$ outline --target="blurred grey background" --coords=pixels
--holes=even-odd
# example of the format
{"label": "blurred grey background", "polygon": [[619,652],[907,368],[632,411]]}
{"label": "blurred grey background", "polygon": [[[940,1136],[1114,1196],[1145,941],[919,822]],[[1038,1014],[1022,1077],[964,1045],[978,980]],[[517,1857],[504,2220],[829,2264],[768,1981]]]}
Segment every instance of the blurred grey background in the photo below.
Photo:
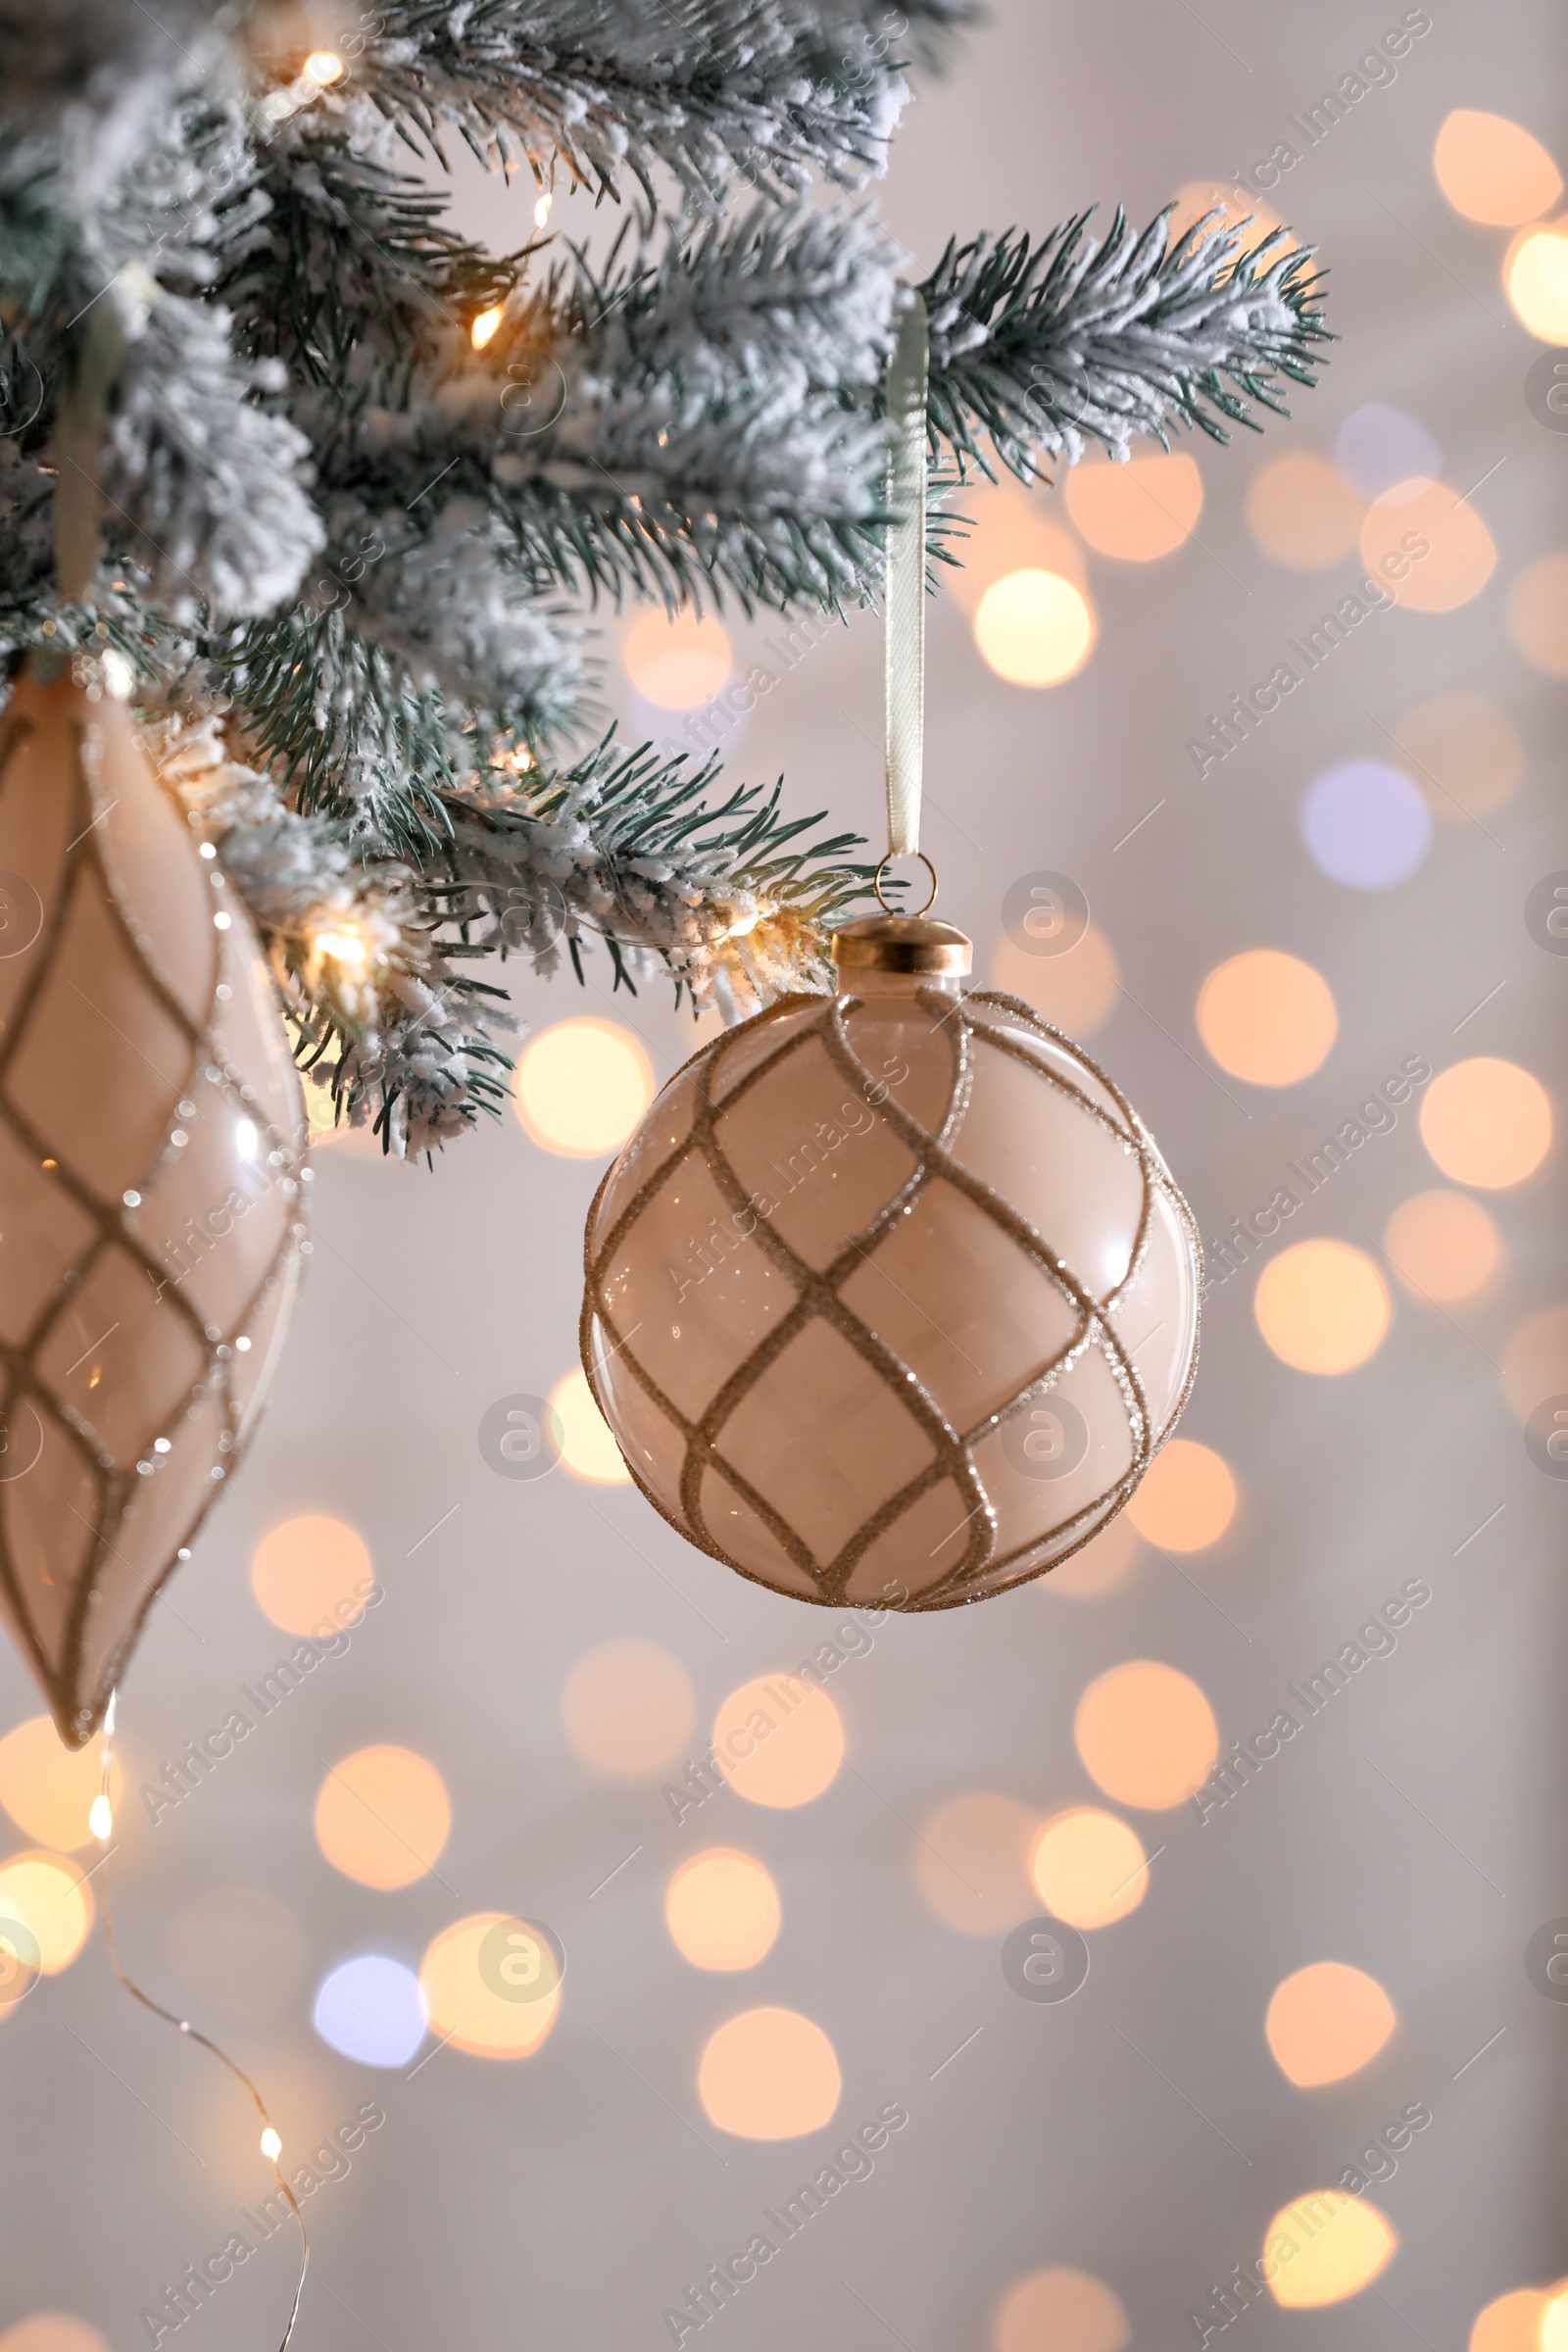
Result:
{"label": "blurred grey background", "polygon": [[[1462,2352],[1484,2306],[1568,2270],[1560,2115],[1567,2013],[1527,1979],[1527,1941],[1568,1906],[1562,1810],[1563,1485],[1531,1460],[1521,1419],[1568,1381],[1563,1321],[1520,1329],[1562,1298],[1559,1143],[1528,1182],[1481,1194],[1503,1250],[1487,1287],[1442,1309],[1392,1278],[1393,1328],[1369,1363],[1337,1379],[1289,1369],[1259,1336],[1249,1270],[1211,1296],[1186,1435],[1225,1457],[1241,1499],[1221,1541],[1184,1557],[1139,1543],[1122,1580],[1097,1596],[1033,1585],[975,1609],[886,1625],[833,1682],[847,1763],[815,1802],[777,1811],[725,1791],[678,1827],[660,1785],[597,1774],[562,1729],[563,1687],[585,1652],[633,1635],[677,1658],[695,1693],[694,1755],[728,1691],[804,1657],[826,1624],[692,1552],[625,1488],[495,1476],[476,1432],[497,1398],[548,1390],[575,1361],[581,1221],[604,1163],[540,1151],[511,1115],[426,1172],[334,1142],[316,1153],[315,1260],[251,1461],[151,1623],[126,1687],[118,1907],[127,1963],[263,2079],[292,2157],[373,2098],[386,2122],[306,2206],[317,2253],[298,2343],[403,2352],[443,2339],[651,2348],[673,2339],[662,2316],[884,2103],[907,2108],[907,2128],[708,2326],[739,2352],[808,2340],[825,2352],[1105,2352],[1201,2341],[1200,2312],[1291,2199],[1331,2183],[1407,2104],[1433,2117],[1370,2194],[1400,2242],[1372,2288],[1312,2315],[1247,2307],[1223,2341]],[[1567,441],[1528,405],[1525,376],[1546,346],[1516,320],[1498,275],[1511,231],[1461,219],[1433,177],[1433,140],[1456,106],[1507,115],[1567,159],[1561,24],[1545,7],[1455,10],[1433,0],[1430,27],[1269,198],[1328,269],[1333,344],[1321,387],[1224,451],[1189,436],[1204,491],[1196,536],[1154,564],[1078,552],[1099,636],[1079,675],[1044,691],[1000,680],[952,595],[931,618],[926,841],[988,973],[1016,878],[1059,869],[1083,889],[1123,984],[1090,1042],[1149,1121],[1210,1237],[1407,1056],[1515,1060],[1561,1098],[1563,964],[1525,926],[1531,887],[1567,863],[1559,681],[1523,656],[1506,620],[1510,584],[1564,540]],[[921,270],[952,232],[1034,224],[1120,198],[1141,224],[1181,187],[1247,172],[1387,27],[1342,0],[1304,11],[1173,0],[1077,11],[996,0],[940,78],[920,77],[881,201]],[[120,1992],[93,1944],[1,2022],[6,2321],[69,2310],[126,2352],[150,2335],[140,2317],[269,2187],[242,2093]],[[1154,1861],[1139,1907],[1092,1936],[1089,1982],[1064,2005],[1019,1999],[1000,1964],[1004,1930],[1041,1906],[1001,1864],[983,1933],[956,1930],[921,1894],[922,1832],[956,1798],[992,1790],[1038,1819],[1099,1795],[1072,1740],[1080,1691],[1124,1658],[1164,1660],[1202,1687],[1227,1740],[1251,1734],[1409,1578],[1432,1604],[1227,1808],[1128,1813]],[[1198,778],[1184,746],[1355,580],[1356,554],[1310,572],[1267,560],[1243,514],[1250,481],[1288,452],[1329,458],[1344,420],[1375,402],[1418,419],[1497,547],[1493,577],[1457,610],[1374,616],[1236,754]],[[561,2016],[537,2055],[509,2065],[434,2045],[391,2069],[353,2064],[312,2031],[315,1988],[343,1960],[375,1951],[412,1966],[449,1921],[492,1909],[547,1922],[568,1954]],[[1308,786],[1337,761],[1382,760],[1414,706],[1461,689],[1499,705],[1526,747],[1524,775],[1477,823],[1441,815],[1420,870],[1389,890],[1347,888],[1313,863],[1298,822]],[[289,1646],[253,1599],[248,1567],[266,1531],[305,1512],[345,1520],[368,1544],[386,1600],[234,1758],[154,1828],[132,1795]],[[874,836],[880,820],[880,628],[865,614],[816,647],[731,738],[734,770]],[[760,2003],[801,2011],[832,2038],[844,2081],[834,2124],[801,2140],[754,2141],[713,2130],[697,2096],[697,2061],[717,2025]],[[380,1741],[416,1749],[445,1778],[454,1826],[435,1872],[395,1892],[355,1885],[321,1856],[311,1816],[328,1767]],[[1251,948],[1285,949],[1324,974],[1340,1011],[1333,1051],[1300,1084],[1252,1087],[1217,1067],[1194,1022],[1204,975]],[[1374,2062],[1327,2088],[1295,2088],[1269,2055],[1263,2016],[1281,1979],[1325,1958],[1367,1971],[1399,2020]],[[665,1933],[662,1892],[674,1867],[709,1843],[755,1853],[778,1884],[784,1925],[761,1965],[731,1977],[692,1968]],[[1303,1208],[1290,1238],[1337,1237],[1375,1256],[1397,1204],[1442,1184],[1411,1106]],[[588,982],[514,980],[532,1028],[586,1009],[626,1023],[665,1077],[693,1044],[659,984],[611,1003],[602,959]],[[281,2234],[178,2329],[213,2352],[277,2340],[292,2283]],[[1021,2279],[1079,2271],[1116,2299],[1089,2319],[997,2317]],[[463,172],[462,224],[517,245],[532,200]],[[0,1730],[40,1711],[11,1649],[0,1655]],[[646,726],[609,618],[609,699]],[[1039,519],[1071,533],[1060,489],[1036,494]]]}

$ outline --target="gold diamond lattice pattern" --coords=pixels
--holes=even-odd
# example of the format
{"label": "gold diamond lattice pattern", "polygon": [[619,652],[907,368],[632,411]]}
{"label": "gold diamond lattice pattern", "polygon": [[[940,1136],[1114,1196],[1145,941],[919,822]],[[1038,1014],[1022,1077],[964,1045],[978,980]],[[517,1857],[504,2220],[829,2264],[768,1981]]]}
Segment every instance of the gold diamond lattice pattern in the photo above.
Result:
{"label": "gold diamond lattice pattern", "polygon": [[588,1380],[644,1494],[694,1544],[748,1576],[809,1601],[938,1609],[980,1598],[1051,1567],[1097,1533],[1131,1494],[1184,1404],[1196,1368],[1200,1262],[1196,1225],[1146,1128],[1120,1091],[1080,1049],[1015,999],[880,974],[852,996],[789,998],[705,1048],[671,1080],[607,1176],[588,1218],[581,1346]]}
{"label": "gold diamond lattice pattern", "polygon": [[150,767],[129,714],[83,665],[78,675],[18,681],[0,729],[0,1605],[69,1744],[80,1745],[96,1728],[158,1592],[232,1470],[256,1418],[291,1306],[305,1229],[299,1215],[306,1122],[268,971],[243,907]]}

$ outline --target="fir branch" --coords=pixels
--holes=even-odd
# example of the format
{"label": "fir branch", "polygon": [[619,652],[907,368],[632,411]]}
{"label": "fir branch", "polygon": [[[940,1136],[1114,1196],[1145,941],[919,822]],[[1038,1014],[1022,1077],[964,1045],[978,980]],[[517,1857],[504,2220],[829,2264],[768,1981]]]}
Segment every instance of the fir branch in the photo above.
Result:
{"label": "fir branch", "polygon": [[457,133],[487,163],[525,168],[547,185],[559,167],[599,192],[619,195],[623,173],[633,177],[655,207],[655,168],[664,165],[692,197],[710,204],[738,168],[765,193],[800,192],[813,172],[854,184],[884,169],[887,144],[907,93],[900,44],[914,26],[925,40],[968,16],[967,0],[911,0],[897,9],[883,0],[471,0],[459,12],[444,0],[391,0],[356,67],[358,86],[409,136],[440,155],[443,132]]}
{"label": "fir branch", "polygon": [[1037,473],[1036,449],[1076,464],[1092,440],[1120,458],[1140,432],[1165,441],[1172,427],[1196,426],[1223,443],[1233,422],[1258,427],[1250,403],[1283,414],[1283,384],[1313,385],[1312,349],[1327,340],[1309,249],[1295,248],[1283,229],[1247,249],[1246,222],[1226,230],[1213,213],[1170,246],[1167,210],[1137,237],[1119,208],[1102,243],[1088,234],[1089,214],[1079,215],[1034,245],[1026,234],[980,235],[961,248],[952,243],[921,288],[931,320],[930,426],[933,444],[992,474],[979,436],[985,434],[1002,463],[1026,481]]}

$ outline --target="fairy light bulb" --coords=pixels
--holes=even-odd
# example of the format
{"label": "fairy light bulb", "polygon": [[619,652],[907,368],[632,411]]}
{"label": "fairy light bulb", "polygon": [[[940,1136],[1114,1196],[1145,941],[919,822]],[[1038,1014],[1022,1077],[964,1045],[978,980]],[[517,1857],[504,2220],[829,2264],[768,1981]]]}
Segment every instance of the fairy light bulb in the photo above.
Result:
{"label": "fairy light bulb", "polygon": [[261,2153],[275,2164],[282,2152],[282,2142],[279,2134],[272,2127],[269,2126],[263,2132],[260,2138]]}
{"label": "fairy light bulb", "polygon": [[88,1817],[88,1826],[95,1838],[102,1842],[107,1841],[112,1834],[113,1816],[111,1801],[106,1794],[101,1793],[92,1800]]}
{"label": "fairy light bulb", "polygon": [[540,195],[533,208],[533,217],[536,227],[542,229],[547,225],[553,202],[553,192],[547,190]]}
{"label": "fairy light bulb", "polygon": [[344,73],[344,65],[340,57],[327,49],[312,53],[306,60],[303,69],[303,76],[318,87],[325,87],[339,80]]}
{"label": "fairy light bulb", "polygon": [[314,935],[314,951],[317,956],[324,956],[355,970],[363,969],[368,960],[368,951],[365,938],[356,930],[346,927],[319,930]]}
{"label": "fairy light bulb", "polygon": [[470,341],[475,350],[483,350],[493,338],[503,318],[503,306],[497,305],[477,315],[471,322],[470,331]]}

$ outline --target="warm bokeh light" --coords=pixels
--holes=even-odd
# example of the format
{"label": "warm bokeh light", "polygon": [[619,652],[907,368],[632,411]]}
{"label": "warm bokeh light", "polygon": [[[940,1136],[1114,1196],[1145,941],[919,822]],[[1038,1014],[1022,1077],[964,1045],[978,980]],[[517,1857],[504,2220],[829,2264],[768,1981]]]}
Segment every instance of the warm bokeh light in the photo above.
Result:
{"label": "warm bokeh light", "polygon": [[417,1977],[407,1966],[383,1954],[363,1954],[330,1971],[318,1986],[311,2014],[315,2031],[330,2047],[359,2064],[388,2069],[405,2065],[423,2041],[428,2020]]}
{"label": "warm bokeh light", "polygon": [[974,617],[974,637],[984,660],[999,676],[1011,683],[1036,688],[1053,686],[1077,674],[1089,657],[1095,638],[1095,616],[1085,592],[1057,572],[1029,567],[1008,573],[985,589]]}
{"label": "warm bokeh light", "polygon": [[1207,1698],[1198,1684],[1175,1668],[1156,1660],[1133,1659],[1113,1667],[1091,1683],[1080,1697],[1074,1720],[1074,1738],[1083,1766],[1104,1794],[1120,1803],[1148,1810],[1164,1810],[1183,1803],[1210,1773],[1219,1750],[1219,1730]]}
{"label": "warm bokeh light", "polygon": [[1254,1313],[1261,1334],[1276,1357],[1295,1369],[1325,1376],[1343,1375],[1365,1363],[1379,1348],[1392,1317],[1392,1299],[1382,1274],[1369,1256],[1348,1245],[1326,1237],[1295,1244],[1265,1264],[1254,1294]]}
{"label": "warm bokeh light", "polygon": [[75,1958],[88,1935],[95,1915],[91,1886],[75,1864],[62,1854],[36,1850],[17,1854],[0,1866],[0,1922],[14,1921],[30,1931],[37,1947],[37,1966],[43,1975],[59,1974]]}
{"label": "warm bokeh light", "polygon": [[[1527,2286],[1507,2292],[1489,2303],[1477,2317],[1468,2339],[1467,2352],[1542,2352],[1542,2323],[1552,2299],[1551,2290]],[[3,2339],[0,2339],[0,2352],[4,2352]]]}
{"label": "warm bokeh light", "polygon": [[619,1024],[594,1015],[575,1015],[551,1025],[529,1040],[518,1057],[514,1080],[514,1099],[519,1120],[532,1141],[562,1156],[599,1158],[618,1150],[641,1118],[654,1095],[653,1067],[639,1038]]}
{"label": "warm bokeh light", "polygon": [[[433,1937],[420,1964],[419,1983],[432,2034],[458,2050],[489,2060],[511,2060],[529,2056],[547,2037],[561,2006],[564,1988],[548,1939],[528,1936],[529,1924],[500,1912],[486,1911],[458,1920]],[[509,1981],[495,1955],[498,1930],[525,1947],[542,1964],[533,1983],[518,1986]]]}
{"label": "warm bokeh light", "polygon": [[1449,690],[1423,701],[1404,713],[1393,731],[1399,751],[1437,817],[1451,822],[1485,814],[1510,798],[1526,770],[1526,756],[1518,732],[1505,712],[1488,697],[1466,690]]}
{"label": "warm bokeh light", "polygon": [[1057,1813],[1038,1831],[1030,1856],[1030,1873],[1042,1903],[1056,1917],[1083,1931],[1111,1925],[1139,1907],[1148,1886],[1146,1852],[1136,1832],[1121,1818],[1094,1807],[1078,1806]]}
{"label": "warm bokeh light", "polygon": [[826,2126],[837,2110],[842,2084],[837,2058],[831,2041],[821,2028],[797,2012],[777,2007],[758,2007],[730,2019],[710,2037],[699,2064],[698,2090],[706,2114],[714,2126],[738,2137],[770,2140],[798,2137]]}
{"label": "warm bokeh light", "polygon": [[1007,476],[996,485],[977,480],[964,486],[960,507],[967,522],[966,535],[952,542],[957,565],[944,567],[944,586],[971,620],[987,588],[1002,577],[1027,567],[1057,574],[1082,590],[1087,588],[1087,567],[1082,545],[1071,530],[1042,514],[1042,500]]}
{"label": "warm bokeh light", "polygon": [[1336,2188],[1310,2190],[1275,2215],[1264,2236],[1265,2255],[1286,2240],[1294,2250],[1287,2260],[1275,2253],[1269,2284],[1276,2303],[1287,2309],[1317,2308],[1339,2302],[1362,2290],[1378,2277],[1396,2250],[1398,2241],[1392,2226],[1379,2211],[1364,2200]]}
{"label": "warm bokeh light", "polygon": [[1269,2000],[1264,2032],[1273,2057],[1289,2081],[1301,2088],[1345,2080],[1367,2065],[1383,2048],[1397,2025],[1396,2012],[1382,1985],[1363,1971],[1339,1961],[1323,1961],[1304,1967],[1283,1980]]}
{"label": "warm bokeh light", "polygon": [[1283,568],[1306,572],[1322,570],[1341,563],[1356,546],[1365,507],[1335,465],[1322,453],[1294,451],[1264,465],[1248,485],[1244,508],[1248,528],[1260,553]]}
{"label": "warm bokeh light", "polygon": [[1553,678],[1568,678],[1568,553],[1559,551],[1541,556],[1522,569],[1509,588],[1505,611],[1507,627],[1517,650],[1535,668]]}
{"label": "warm bokeh light", "polygon": [[251,1567],[252,1591],[265,1615],[276,1626],[295,1635],[330,1637],[336,1630],[357,1624],[374,1580],[370,1555],[359,1533],[342,1521],[322,1515],[303,1515],[284,1522],[268,1533],[259,1544]]}
{"label": "warm bokeh light", "polygon": [[1431,1299],[1448,1301],[1470,1297],[1488,1282],[1498,1262],[1500,1244],[1496,1228],[1485,1208],[1464,1195],[1435,1188],[1415,1196],[1396,1207],[1386,1230],[1385,1247],[1397,1274],[1412,1289]]}
{"label": "warm bokeh light", "polygon": [[[1410,612],[1446,612],[1472,601],[1487,584],[1497,563],[1497,550],[1476,508],[1444,482],[1418,480],[1402,482],[1371,503],[1361,527],[1360,550],[1363,563],[1399,607]],[[1420,555],[1410,541],[1426,541],[1427,553]],[[1402,576],[1384,568],[1391,564],[1404,566]]]}
{"label": "warm bokeh light", "polygon": [[504,306],[497,305],[477,315],[470,324],[470,340],[474,350],[483,350],[493,338],[504,317]]}
{"label": "warm bokeh light", "polygon": [[1433,161],[1437,182],[1449,203],[1463,217],[1489,225],[1512,227],[1539,217],[1556,203],[1564,183],[1548,152],[1529,131],[1503,116],[1459,108],[1446,115],[1435,142]]}
{"label": "warm bokeh light", "polygon": [[362,1885],[387,1890],[409,1886],[429,1873],[444,1847],[451,1828],[451,1803],[441,1775],[428,1760],[406,1748],[380,1744],[353,1752],[328,1771],[320,1786],[315,1808],[315,1831],[324,1858],[344,1875]]}
{"label": "warm bokeh light", "polygon": [[303,68],[304,76],[318,87],[327,87],[343,77],[344,70],[342,59],[331,50],[318,50],[308,55]]}
{"label": "warm bokeh light", "polygon": [[1544,1400],[1568,1392],[1568,1301],[1543,1307],[1519,1323],[1510,1333],[1502,1350],[1501,1366],[1504,1394],[1512,1413],[1523,1424]]}
{"label": "warm bokeh light", "polygon": [[690,1680],[680,1660],[666,1648],[636,1637],[622,1637],[593,1648],[577,1660],[567,1676],[561,1702],[561,1720],[567,1739],[579,1757],[608,1779],[632,1780],[655,1777],[679,1759],[690,1743],[697,1706]]}
{"label": "warm bokeh light", "polygon": [[741,1971],[756,1966],[773,1946],[781,1922],[780,1900],[772,1876],[755,1857],[733,1849],[716,1848],[698,1855],[678,1868],[669,1881],[664,1899],[665,1924],[678,1950],[693,1966],[711,1971]]}
{"label": "warm bokeh light", "polygon": [[1013,2284],[996,2308],[991,2327],[991,2352],[1124,2352],[1132,2339],[1128,2316],[1114,2291],[1096,2277],[1076,2269],[1054,2267],[1030,2274]]}
{"label": "warm bokeh light", "polygon": [[1238,1502],[1234,1477],[1221,1455],[1199,1442],[1173,1437],[1156,1456],[1128,1504],[1125,1513],[1139,1533],[1163,1549],[1185,1553],[1201,1549],[1218,1541],[1230,1524]]}
{"label": "warm bokeh light", "polygon": [[1479,1056],[1449,1066],[1433,1077],[1422,1101],[1419,1123],[1423,1142],[1441,1171],[1457,1182],[1482,1189],[1502,1189],[1524,1181],[1540,1166],[1552,1141],[1552,1116],[1549,1099],[1538,1079],[1519,1065],[1496,1057]]}
{"label": "warm bokeh light", "polygon": [[1540,2352],[1568,2352],[1568,2293],[1557,2292],[1550,2295],[1542,2308],[1537,2325]]}
{"label": "warm bokeh light", "polygon": [[1197,1004],[1197,1027],[1205,1049],[1227,1073],[1255,1085],[1277,1087],[1292,1085],[1315,1072],[1327,1057],[1338,1032],[1338,1015],[1332,992],[1319,971],[1299,958],[1273,949],[1256,949],[1235,956],[1213,969],[1204,980]]}
{"label": "warm bokeh light", "polygon": [[1029,1873],[1029,1853],[1039,1826],[1039,1814],[1012,1796],[990,1790],[972,1790],[947,1802],[922,1822],[912,1857],[918,1891],[933,1914],[951,1929],[974,1936],[1002,1935],[1030,1915],[1035,1901]]}
{"label": "warm bokeh light", "polygon": [[747,1800],[774,1808],[793,1808],[819,1796],[834,1780],[845,1754],[845,1737],[838,1711],[825,1693],[786,1671],[745,1683],[725,1698],[715,1717],[711,1743],[731,1787]]}
{"label": "warm bokeh light", "polygon": [[631,1478],[616,1442],[594,1397],[585,1375],[579,1365],[562,1377],[552,1390],[547,1402],[559,1421],[561,1432],[561,1459],[568,1471],[587,1483],[603,1485],[628,1484]]}
{"label": "warm bokeh light", "polygon": [[[80,1750],[66,1749],[49,1716],[37,1716],[15,1726],[0,1741],[0,1803],[25,1837],[43,1846],[68,1852],[90,1842],[89,1812],[101,1788],[103,1740],[99,1734]],[[123,1782],[119,1755],[112,1766],[111,1802],[119,1804]]]}
{"label": "warm bokeh light", "polygon": [[1121,976],[1115,954],[1104,934],[1091,922],[1071,951],[1053,957],[1027,955],[1005,936],[1000,941],[993,961],[993,985],[1004,993],[1019,997],[1046,1019],[1078,1040],[1091,1036],[1106,1023],[1121,998]]}
{"label": "warm bokeh light", "polygon": [[90,2324],[74,2315],[54,2311],[43,2311],[16,2322],[0,2334],[0,2352],[111,2352],[108,2340]]}
{"label": "warm bokeh light", "polygon": [[1075,1599],[1097,1599],[1120,1589],[1129,1580],[1140,1551],[1136,1529],[1125,1511],[1082,1547],[1037,1581],[1036,1590],[1046,1594],[1063,1593]]}
{"label": "warm bokeh light", "polygon": [[1070,516],[1087,543],[1098,552],[1127,562],[1153,561],[1177,549],[1191,535],[1203,506],[1202,476],[1194,458],[1185,452],[1139,455],[1121,465],[1096,456],[1068,470],[1064,493]]}
{"label": "warm bokeh light", "polygon": [[716,618],[686,612],[670,616],[657,609],[642,615],[629,629],[623,646],[623,662],[636,693],[659,709],[685,710],[703,707],[722,690],[730,674],[733,659],[728,636]]}
{"label": "warm bokeh light", "polygon": [[1551,345],[1568,344],[1568,238],[1560,223],[1525,232],[1515,243],[1504,263],[1503,284],[1509,301],[1522,325],[1542,342]]}

